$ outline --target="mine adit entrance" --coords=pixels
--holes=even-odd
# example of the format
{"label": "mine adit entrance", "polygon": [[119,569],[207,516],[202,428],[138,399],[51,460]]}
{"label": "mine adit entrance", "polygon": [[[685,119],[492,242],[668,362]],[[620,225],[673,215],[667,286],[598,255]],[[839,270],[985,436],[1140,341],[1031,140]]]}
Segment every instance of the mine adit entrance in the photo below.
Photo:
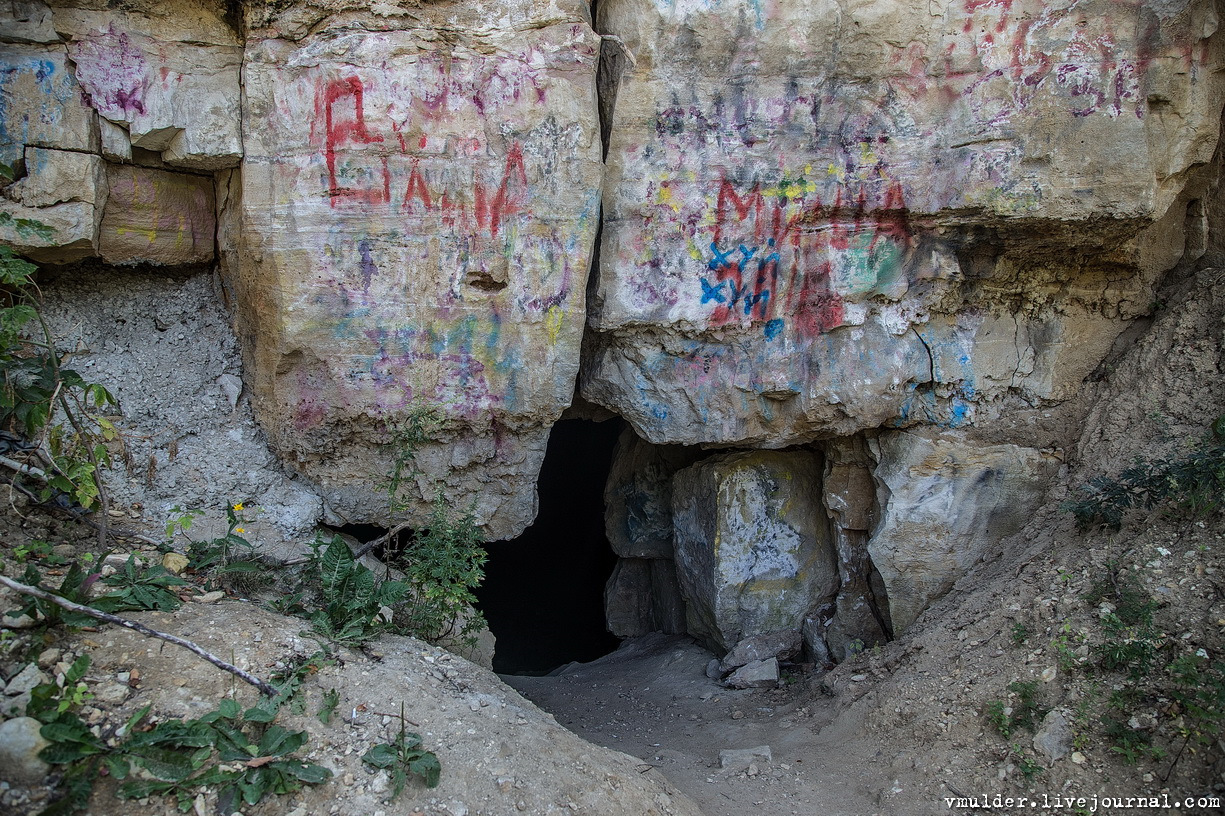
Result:
{"label": "mine adit entrance", "polygon": [[539,508],[535,522],[515,540],[488,543],[484,582],[477,590],[478,605],[497,639],[493,670],[501,674],[541,675],[572,661],[587,662],[613,651],[620,641],[607,631],[604,607],[604,588],[617,559],[605,535],[603,494],[615,443],[624,423],[619,419],[603,421],[562,420],[552,428],[538,484]]}

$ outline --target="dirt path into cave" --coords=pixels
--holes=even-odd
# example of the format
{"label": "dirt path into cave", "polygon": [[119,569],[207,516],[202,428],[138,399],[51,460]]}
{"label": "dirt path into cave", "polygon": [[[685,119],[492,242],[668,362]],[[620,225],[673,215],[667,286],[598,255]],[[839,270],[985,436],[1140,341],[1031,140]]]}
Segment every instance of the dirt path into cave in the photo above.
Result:
{"label": "dirt path into cave", "polygon": [[[878,805],[880,793],[895,784],[889,776],[892,758],[860,736],[852,717],[834,721],[832,700],[815,692],[814,678],[799,676],[778,690],[731,690],[706,677],[704,670],[712,655],[683,636],[650,635],[629,641],[617,652],[588,664],[572,664],[562,675],[547,677],[506,676],[502,679],[582,738],[641,758],[640,772],[660,771],[680,790],[697,800],[708,816],[813,816],[865,816],[884,812]],[[720,750],[753,748],[768,745],[773,759],[750,767],[720,768]]]}

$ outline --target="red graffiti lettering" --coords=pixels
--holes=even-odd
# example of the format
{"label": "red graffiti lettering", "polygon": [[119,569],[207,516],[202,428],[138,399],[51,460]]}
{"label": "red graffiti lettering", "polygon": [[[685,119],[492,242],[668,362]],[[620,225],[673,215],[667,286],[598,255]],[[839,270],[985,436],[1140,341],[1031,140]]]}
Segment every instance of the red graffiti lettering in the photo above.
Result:
{"label": "red graffiti lettering", "polygon": [[[372,135],[366,127],[363,100],[364,89],[361,82],[355,75],[344,79],[334,80],[325,87],[323,103],[326,129],[325,156],[329,174],[329,193],[331,205],[335,206],[337,198],[355,198],[375,204],[384,204],[390,201],[390,176],[385,157],[382,161],[382,188],[361,190],[351,187],[343,187],[338,184],[336,169],[336,157],[337,149],[350,142],[365,144],[383,142],[382,136]],[[354,114],[352,119],[341,119],[336,110],[336,103],[349,98],[353,100]]]}

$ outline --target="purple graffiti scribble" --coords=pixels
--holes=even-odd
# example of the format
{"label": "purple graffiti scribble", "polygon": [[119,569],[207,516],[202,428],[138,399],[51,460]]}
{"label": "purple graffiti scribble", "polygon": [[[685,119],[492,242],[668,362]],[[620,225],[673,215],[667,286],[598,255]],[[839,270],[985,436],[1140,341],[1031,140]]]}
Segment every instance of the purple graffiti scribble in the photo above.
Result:
{"label": "purple graffiti scribble", "polygon": [[91,105],[107,118],[127,119],[146,114],[146,96],[150,81],[150,72],[143,52],[132,44],[128,34],[116,30],[112,26],[105,31],[69,45],[69,54],[76,64],[76,77],[87,95]]}
{"label": "purple graffiti scribble", "polygon": [[371,256],[371,248],[373,243],[371,239],[367,238],[360,240],[358,247],[360,259],[360,268],[362,276],[363,292],[368,296],[372,279],[377,272],[377,268]]}

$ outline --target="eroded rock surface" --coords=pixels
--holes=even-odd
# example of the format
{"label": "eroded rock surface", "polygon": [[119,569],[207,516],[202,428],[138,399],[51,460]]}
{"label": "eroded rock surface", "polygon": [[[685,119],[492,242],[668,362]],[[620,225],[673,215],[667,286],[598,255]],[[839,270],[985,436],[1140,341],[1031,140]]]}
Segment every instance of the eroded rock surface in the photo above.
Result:
{"label": "eroded rock surface", "polygon": [[688,631],[721,655],[743,638],[798,627],[808,611],[833,598],[838,582],[838,573],[819,496],[810,489],[820,478],[819,461],[811,452],[738,452],[708,458],[676,474],[673,486],[673,512],[676,528],[676,558],[681,589],[686,602]]}
{"label": "eroded rock surface", "polygon": [[874,471],[879,493],[880,519],[867,546],[872,560],[884,580],[894,633],[902,633],[928,604],[945,593],[984,553],[987,546],[1020,530],[1043,500],[1046,489],[1062,464],[1057,457],[1034,449],[1010,445],[986,445],[963,441],[954,435],[937,432],[900,431],[882,435],[873,446],[878,452],[879,464]]}
{"label": "eroded rock surface", "polygon": [[848,3],[825,0],[768,5],[739,0],[700,3],[610,0],[599,5],[599,28],[621,37],[624,48],[610,54],[604,85],[614,100],[604,192],[604,237],[582,393],[621,414],[650,442],[737,444],[776,447],[892,424],[936,423],[951,427],[991,421],[1006,396],[1019,395],[1029,402],[1067,398],[1128,319],[1146,307],[1153,278],[1177,261],[1184,248],[1179,236],[1190,201],[1188,170],[1210,159],[1217,140],[1221,97],[1218,16],[1212,3],[1047,2]]}
{"label": "eroded rock surface", "polygon": [[[439,488],[458,506],[472,505],[491,538],[516,536],[535,516],[535,482],[550,427],[570,401],[579,360],[588,262],[599,214],[600,147],[595,99],[597,43],[582,2],[523,0],[513,3],[432,5],[379,18],[341,8],[330,14],[306,4],[253,20],[244,73],[246,105],[241,193],[230,203],[241,214],[241,249],[229,268],[259,416],[280,453],[318,484],[337,516],[373,522],[387,517],[386,499],[371,492],[369,483],[391,470],[394,431],[417,405],[434,408],[442,419],[418,454],[419,482],[405,491],[404,501],[430,500]],[[307,35],[296,27],[306,13],[317,14]]]}

